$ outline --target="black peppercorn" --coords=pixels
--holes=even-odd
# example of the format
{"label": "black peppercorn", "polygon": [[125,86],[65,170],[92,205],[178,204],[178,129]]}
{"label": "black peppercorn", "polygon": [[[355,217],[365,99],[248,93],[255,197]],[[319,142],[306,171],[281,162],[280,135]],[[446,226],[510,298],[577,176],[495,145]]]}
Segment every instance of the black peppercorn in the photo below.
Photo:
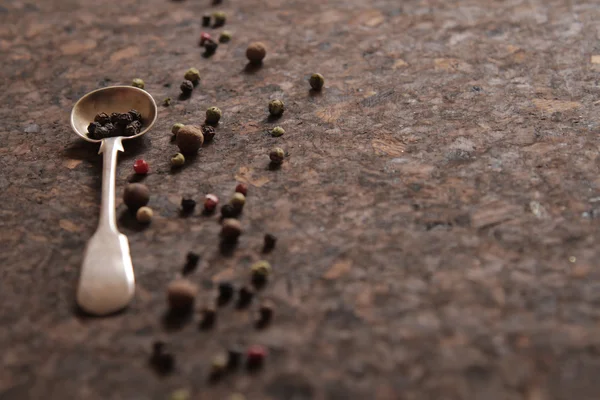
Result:
{"label": "black peppercorn", "polygon": [[194,88],[194,86],[192,82],[188,80],[185,80],[181,83],[180,88],[180,89],[183,95],[187,96],[191,94]]}
{"label": "black peppercorn", "polygon": [[204,137],[205,141],[209,141],[213,139],[216,133],[215,129],[213,127],[206,125],[202,125],[201,127]]}
{"label": "black peppercorn", "polygon": [[224,218],[234,218],[238,216],[239,215],[239,211],[235,209],[236,208],[232,205],[230,204],[226,204],[221,207],[221,217]]}
{"label": "black peppercorn", "polygon": [[218,47],[218,43],[211,39],[212,40],[207,40],[204,45],[206,55],[209,56],[215,53]]}
{"label": "black peppercorn", "polygon": [[129,124],[128,124],[124,130],[124,135],[127,136],[133,136],[139,133],[141,129],[141,122],[136,120]]}
{"label": "black peppercorn", "polygon": [[265,233],[264,240],[263,253],[267,253],[273,250],[275,247],[277,240],[276,236],[272,234],[267,233],[266,235]]}
{"label": "black peppercorn", "polygon": [[183,269],[183,274],[185,275],[190,273],[196,269],[198,264],[200,260],[200,256],[196,253],[192,252],[188,252],[186,256],[186,263]]}
{"label": "black peppercorn", "polygon": [[104,126],[108,131],[109,132],[109,136],[119,136],[122,131],[119,126],[110,122],[104,125]]}
{"label": "black peppercorn", "polygon": [[235,291],[235,287],[229,282],[220,282],[218,286],[218,294],[217,303],[220,305],[224,305],[228,303],[233,297]]}
{"label": "black peppercorn", "polygon": [[162,374],[166,374],[170,373],[174,369],[175,363],[175,358],[171,353],[167,351],[165,343],[160,341],[158,341],[153,344],[153,351],[150,359],[150,363],[154,369],[158,372]]}
{"label": "black peppercorn", "polygon": [[242,308],[246,307],[251,303],[254,296],[254,291],[251,287],[245,286],[244,286],[240,288],[238,298],[238,302],[237,304],[238,308]]}
{"label": "black peppercorn", "polygon": [[205,307],[202,311],[202,318],[200,324],[200,328],[205,329],[212,327],[215,323],[217,316],[217,314],[215,308],[211,307]]}
{"label": "black peppercorn", "polygon": [[212,3],[214,5],[220,5],[222,2],[222,0],[213,0]]}
{"label": "black peppercorn", "polygon": [[134,121],[141,121],[142,119],[141,113],[138,111],[134,109],[132,109],[128,111],[128,113],[131,117],[133,122]]}
{"label": "black peppercorn", "polygon": [[103,112],[101,112],[95,116],[94,121],[100,123],[98,124],[104,125],[109,122],[110,122],[110,116]]}
{"label": "black peppercorn", "polygon": [[120,114],[120,113],[113,112],[110,116],[110,122],[114,124],[116,124],[119,118]]}
{"label": "black peppercorn", "polygon": [[202,25],[203,27],[207,27],[210,26],[211,20],[211,16],[206,14],[202,16]]}
{"label": "black peppercorn", "polygon": [[97,122],[91,122],[88,126],[87,130],[90,136],[91,137],[93,137],[95,135],[96,129],[102,126],[102,125]]}
{"label": "black peppercorn", "polygon": [[118,115],[117,122],[116,124],[121,126],[125,127],[130,124],[133,120],[131,115],[128,113],[122,113]]}
{"label": "black peppercorn", "polygon": [[183,197],[181,201],[181,207],[183,212],[185,213],[189,213],[193,212],[196,206],[196,201],[188,197]]}
{"label": "black peppercorn", "polygon": [[258,312],[258,316],[256,322],[256,328],[263,328],[267,326],[271,322],[274,310],[274,307],[272,303],[267,301],[261,304]]}
{"label": "black peppercorn", "polygon": [[228,359],[227,366],[228,369],[234,369],[238,367],[241,363],[243,354],[241,350],[236,348],[232,348],[227,351],[228,355]]}
{"label": "black peppercorn", "polygon": [[95,139],[99,140],[110,136],[110,132],[108,128],[104,126],[99,126],[95,131],[95,133],[93,139]]}
{"label": "black peppercorn", "polygon": [[123,198],[124,202],[130,210],[135,211],[141,207],[148,204],[150,195],[148,187],[146,185],[139,183],[131,183],[125,187]]}

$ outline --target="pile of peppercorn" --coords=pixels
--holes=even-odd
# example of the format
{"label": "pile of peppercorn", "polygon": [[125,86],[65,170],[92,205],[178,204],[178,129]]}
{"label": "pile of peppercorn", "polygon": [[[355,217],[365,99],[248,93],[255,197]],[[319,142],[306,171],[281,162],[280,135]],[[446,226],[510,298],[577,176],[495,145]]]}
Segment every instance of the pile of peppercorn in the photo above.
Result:
{"label": "pile of peppercorn", "polygon": [[132,109],[125,113],[118,113],[114,112],[110,116],[106,113],[102,112],[96,115],[93,122],[88,125],[88,137],[92,139],[99,140],[110,137],[121,136],[133,136],[141,132],[142,124],[142,118],[140,113],[136,109]]}

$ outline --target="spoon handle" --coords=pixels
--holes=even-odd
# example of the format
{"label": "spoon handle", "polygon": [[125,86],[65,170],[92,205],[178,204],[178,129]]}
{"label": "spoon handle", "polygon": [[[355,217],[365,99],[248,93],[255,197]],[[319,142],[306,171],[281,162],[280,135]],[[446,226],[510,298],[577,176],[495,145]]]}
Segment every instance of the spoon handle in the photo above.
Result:
{"label": "spoon handle", "polygon": [[87,244],[77,292],[77,303],[86,312],[96,315],[106,315],[117,311],[127,306],[133,296],[134,290],[134,276],[127,237],[117,230],[115,211],[115,181],[117,158],[118,151],[123,151],[121,136],[103,139],[99,153],[103,153],[102,198],[99,223],[97,230]]}

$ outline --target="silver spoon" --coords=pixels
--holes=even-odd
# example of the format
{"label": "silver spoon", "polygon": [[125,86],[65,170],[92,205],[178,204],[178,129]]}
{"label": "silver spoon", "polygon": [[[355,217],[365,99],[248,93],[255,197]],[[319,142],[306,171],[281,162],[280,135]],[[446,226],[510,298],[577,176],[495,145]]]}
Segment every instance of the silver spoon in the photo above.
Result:
{"label": "silver spoon", "polygon": [[[157,117],[157,106],[151,95],[144,90],[129,86],[115,86],[95,90],[85,95],[74,105],[71,115],[71,125],[74,131],[87,142],[101,143],[99,153],[103,153],[102,198],[98,228],[89,241],[86,248],[76,296],[77,303],[86,312],[96,315],[106,315],[117,311],[127,306],[134,295],[135,281],[127,237],[119,232],[116,225],[115,206],[115,181],[117,158],[117,152],[123,151],[122,140],[136,138],[146,133],[153,125]],[[142,116],[143,125],[139,134],[129,137],[113,137],[100,140],[89,139],[86,129],[97,113],[127,112],[131,109],[137,109]]]}

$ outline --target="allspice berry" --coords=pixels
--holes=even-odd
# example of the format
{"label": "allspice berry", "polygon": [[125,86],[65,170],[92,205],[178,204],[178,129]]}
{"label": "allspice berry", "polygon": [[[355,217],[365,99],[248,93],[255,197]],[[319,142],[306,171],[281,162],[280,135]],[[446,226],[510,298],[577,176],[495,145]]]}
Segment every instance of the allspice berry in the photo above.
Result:
{"label": "allspice berry", "polygon": [[309,83],[312,88],[313,89],[317,91],[321,90],[324,85],[324,76],[318,73],[313,73],[309,79]]}
{"label": "allspice berry", "polygon": [[222,116],[222,111],[217,107],[211,107],[206,110],[206,122],[212,125],[216,125],[219,121]]}
{"label": "allspice berry", "polygon": [[185,125],[178,130],[176,137],[176,143],[180,150],[184,154],[193,154],[198,152],[202,145],[204,141],[204,137],[201,128],[197,126],[191,125]]}
{"label": "allspice berry", "polygon": [[272,136],[277,137],[279,137],[285,134],[285,130],[281,127],[279,126],[275,127],[274,127],[271,132]]}
{"label": "allspice berry", "polygon": [[272,116],[277,117],[281,116],[284,112],[285,110],[285,106],[282,100],[276,99],[277,100],[272,100],[270,101],[268,106],[269,112]]}
{"label": "allspice berry", "polygon": [[260,42],[254,42],[249,45],[246,51],[246,56],[250,62],[250,63],[255,64],[260,64],[266,56],[266,48],[264,44]]}
{"label": "allspice berry", "polygon": [[177,279],[168,284],[167,291],[167,299],[169,307],[172,311],[180,312],[183,311],[190,311],[193,307],[198,291],[198,286],[192,282],[186,279]]}
{"label": "allspice berry", "polygon": [[150,193],[148,188],[146,185],[139,183],[131,183],[126,186],[124,190],[123,199],[124,202],[129,209],[133,211],[137,211],[141,207],[145,206],[149,201]]}
{"label": "allspice berry", "polygon": [[153,211],[150,207],[144,206],[139,208],[136,214],[136,218],[138,222],[146,224],[151,222],[151,221],[153,217]]}
{"label": "allspice berry", "polygon": [[192,82],[188,80],[185,80],[181,83],[180,88],[180,89],[183,95],[185,96],[189,96],[192,92],[194,88],[194,86]]}
{"label": "allspice berry", "polygon": [[190,81],[195,85],[196,85],[200,82],[200,78],[201,79],[199,70],[195,68],[189,68],[184,75],[184,79]]}
{"label": "allspice berry", "polygon": [[222,225],[221,235],[223,239],[227,241],[234,242],[238,239],[242,232],[241,224],[239,220],[232,218],[227,218],[223,220]]}
{"label": "allspice berry", "polygon": [[278,147],[275,147],[270,151],[269,155],[270,159],[273,164],[279,165],[283,162],[285,155],[285,154],[284,150]]}
{"label": "allspice berry", "polygon": [[132,80],[132,82],[131,86],[136,87],[144,90],[145,84],[143,80],[139,78],[136,78]]}
{"label": "allspice berry", "polygon": [[171,131],[175,136],[179,130],[183,127],[184,127],[184,124],[180,123],[176,123],[172,126]]}

